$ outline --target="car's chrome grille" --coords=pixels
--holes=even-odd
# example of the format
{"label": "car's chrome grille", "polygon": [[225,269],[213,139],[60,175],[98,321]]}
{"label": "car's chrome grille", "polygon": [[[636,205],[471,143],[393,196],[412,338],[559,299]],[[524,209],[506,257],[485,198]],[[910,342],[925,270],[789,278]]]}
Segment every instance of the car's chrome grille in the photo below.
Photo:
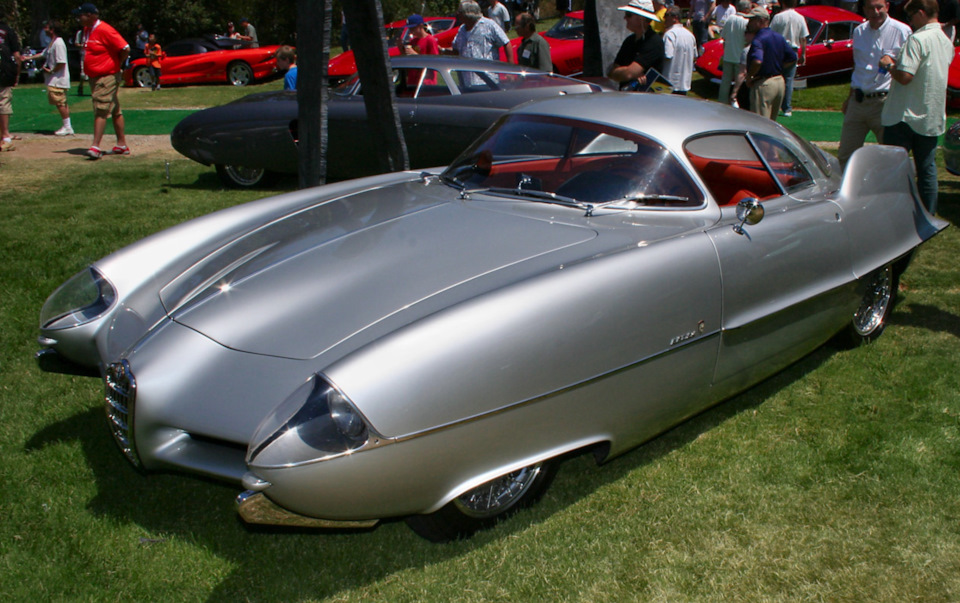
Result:
{"label": "car's chrome grille", "polygon": [[105,408],[109,426],[114,438],[124,455],[135,465],[139,467],[140,463],[136,450],[133,435],[133,426],[136,395],[136,382],[128,364],[125,360],[118,363],[113,363],[107,367],[105,375]]}

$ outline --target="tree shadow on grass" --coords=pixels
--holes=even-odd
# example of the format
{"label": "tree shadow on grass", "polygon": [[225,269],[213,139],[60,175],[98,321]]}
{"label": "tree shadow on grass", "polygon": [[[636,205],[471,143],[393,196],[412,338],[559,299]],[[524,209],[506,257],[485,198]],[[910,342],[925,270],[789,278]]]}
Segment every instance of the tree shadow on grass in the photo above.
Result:
{"label": "tree shadow on grass", "polygon": [[282,600],[329,597],[378,582],[393,573],[426,567],[457,557],[526,530],[628,474],[679,449],[733,417],[754,408],[814,370],[834,352],[823,347],[787,369],[739,395],[704,412],[599,469],[580,459],[564,463],[555,485],[540,504],[468,540],[438,546],[421,539],[399,521],[388,521],[373,529],[357,531],[316,531],[247,526],[236,516],[234,498],[242,487],[178,474],[140,474],[122,457],[109,435],[101,408],[93,408],[48,426],[35,434],[26,445],[28,452],[71,440],[79,441],[95,479],[97,494],[87,505],[93,515],[137,525],[150,535],[139,539],[141,547],[163,547],[168,540],[196,543],[236,567],[209,595],[212,600],[244,598]]}
{"label": "tree shadow on grass", "polygon": [[[186,190],[220,190],[231,189],[217,175],[215,170],[211,167],[208,171],[201,172],[196,179],[191,182],[179,182],[167,184],[167,188]],[[273,195],[297,190],[298,181],[296,174],[277,174],[272,184],[264,186],[258,186],[247,189],[232,189],[236,190],[247,190],[253,192],[260,192],[265,196]]]}

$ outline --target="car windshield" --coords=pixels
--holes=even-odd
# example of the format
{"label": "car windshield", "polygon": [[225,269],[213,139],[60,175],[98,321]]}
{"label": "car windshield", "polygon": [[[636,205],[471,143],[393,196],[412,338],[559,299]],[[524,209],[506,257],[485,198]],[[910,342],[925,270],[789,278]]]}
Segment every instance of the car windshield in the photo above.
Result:
{"label": "car windshield", "polygon": [[564,16],[547,31],[545,35],[557,39],[580,39],[584,37],[584,20],[577,18],[573,18],[569,16]]}
{"label": "car windshield", "polygon": [[508,115],[476,142],[442,173],[441,180],[467,193],[480,191],[526,198],[532,201],[554,203],[587,209],[589,214],[596,206],[607,205],[627,209],[639,207],[702,207],[704,196],[689,174],[667,149],[637,133],[618,129],[608,125],[544,116]]}

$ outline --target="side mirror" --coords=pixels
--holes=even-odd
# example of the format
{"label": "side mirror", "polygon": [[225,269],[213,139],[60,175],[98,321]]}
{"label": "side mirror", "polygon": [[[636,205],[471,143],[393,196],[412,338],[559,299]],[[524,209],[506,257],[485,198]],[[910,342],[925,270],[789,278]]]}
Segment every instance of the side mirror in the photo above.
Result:
{"label": "side mirror", "polygon": [[744,224],[754,225],[760,222],[764,216],[764,208],[757,198],[745,198],[738,202],[736,209],[736,213],[739,223],[734,227],[734,231],[741,235],[744,234],[743,228]]}

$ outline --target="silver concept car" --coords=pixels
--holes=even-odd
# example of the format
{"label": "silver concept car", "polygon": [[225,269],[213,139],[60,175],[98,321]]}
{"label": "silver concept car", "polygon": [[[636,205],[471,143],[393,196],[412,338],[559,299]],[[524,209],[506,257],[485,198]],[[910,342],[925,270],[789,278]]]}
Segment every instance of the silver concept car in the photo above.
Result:
{"label": "silver concept car", "polygon": [[53,293],[42,309],[39,362],[46,370],[99,373],[105,381],[107,425],[124,454],[137,468],[202,474],[243,484],[238,510],[248,522],[336,527],[374,525],[383,518],[404,517],[419,534],[438,542],[467,535],[536,500],[548,485],[561,456],[588,451],[604,462],[758,382],[838,335],[856,345],[879,336],[893,307],[899,274],[913,250],[946,226],[918,203],[911,162],[902,149],[873,145],[856,151],[842,177],[835,160],[770,120],[713,103],[668,95],[610,94],[568,96],[530,103],[510,112],[443,171],[393,173],[301,191],[226,209],[161,232],[92,264]]}

